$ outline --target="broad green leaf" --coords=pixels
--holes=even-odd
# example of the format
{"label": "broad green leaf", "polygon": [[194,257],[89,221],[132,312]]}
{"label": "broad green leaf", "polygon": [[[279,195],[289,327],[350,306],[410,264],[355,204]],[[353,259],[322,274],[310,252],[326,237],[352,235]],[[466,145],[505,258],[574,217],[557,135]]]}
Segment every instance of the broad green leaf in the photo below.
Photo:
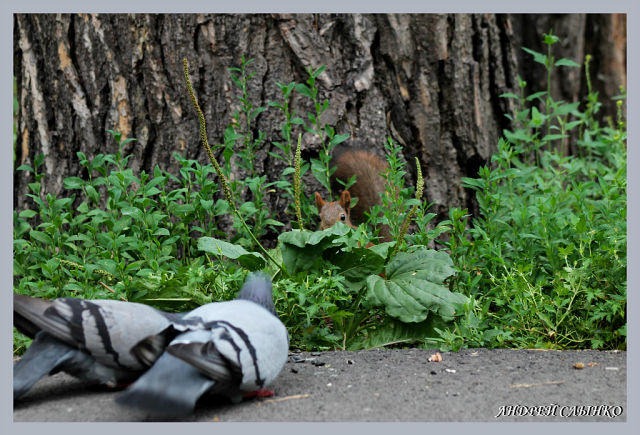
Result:
{"label": "broad green leaf", "polygon": [[141,219],[142,217],[142,212],[139,208],[133,207],[123,207],[121,211],[124,216],[130,216],[137,220]]}
{"label": "broad green leaf", "polygon": [[303,84],[297,84],[295,87],[296,91],[305,96],[309,98],[313,98],[313,94],[309,87]]}
{"label": "broad green leaf", "polygon": [[43,232],[32,230],[29,234],[31,239],[35,241],[38,241],[47,245],[51,245],[53,243],[51,237],[47,234]]}
{"label": "broad green leaf", "polygon": [[28,209],[21,211],[19,215],[20,218],[28,219],[33,217],[37,215],[38,214],[36,211]]}
{"label": "broad green leaf", "polygon": [[231,259],[237,260],[240,264],[250,270],[259,270],[265,267],[266,261],[261,254],[254,252],[248,252],[242,247],[219,239],[208,237],[201,237],[198,241],[198,249],[218,255],[221,255]]}
{"label": "broad green leaf", "polygon": [[390,242],[385,242],[377,244],[368,248],[367,248],[375,253],[379,256],[385,259],[389,257],[389,250],[393,248],[396,244],[395,240]]}
{"label": "broad green leaf", "polygon": [[283,243],[303,248],[309,246],[313,246],[315,250],[320,245],[337,237],[343,236],[349,232],[350,227],[340,222],[328,229],[314,232],[294,230],[280,234],[278,240]]}
{"label": "broad green leaf", "polygon": [[148,196],[152,196],[161,193],[161,192],[162,191],[155,187],[146,187],[145,190],[145,195]]}
{"label": "broad green leaf", "polygon": [[480,190],[484,189],[485,185],[486,184],[484,180],[480,179],[464,177],[462,179],[463,187],[467,188],[471,188],[476,190]]}
{"label": "broad green leaf", "polygon": [[85,183],[85,182],[82,178],[78,177],[68,177],[63,180],[64,187],[67,189],[79,189],[83,187]]}
{"label": "broad green leaf", "polygon": [[96,262],[98,269],[103,269],[113,275],[117,274],[116,273],[116,262],[110,259],[101,259]]}
{"label": "broad green leaf", "polygon": [[367,302],[375,306],[383,306],[388,314],[404,322],[421,322],[427,318],[429,311],[437,313],[445,319],[451,319],[456,311],[456,306],[466,303],[467,299],[465,295],[450,292],[442,283],[445,279],[454,274],[453,262],[447,253],[420,247],[411,252],[400,252],[385,268],[386,279],[376,275],[368,276],[367,281]]}
{"label": "broad green leaf", "polygon": [[396,319],[390,318],[382,324],[373,329],[368,329],[364,338],[356,340],[349,346],[349,350],[371,349],[395,345],[402,343],[423,342],[430,339],[435,340],[439,340],[439,335],[434,329],[434,325],[442,327],[446,325],[443,321],[438,319],[434,316],[430,316],[426,321],[415,323],[404,323]]}
{"label": "broad green leaf", "polygon": [[195,208],[192,204],[180,204],[172,208],[172,212],[176,214],[187,214],[192,212],[196,209]]}
{"label": "broad green leaf", "polygon": [[314,263],[321,257],[325,249],[333,245],[335,239],[348,233],[351,228],[341,223],[339,223],[326,230],[312,232],[295,230],[283,233],[277,238],[281,244],[282,258],[287,271],[294,274],[302,270],[310,269],[314,267]]}
{"label": "broad green leaf", "polygon": [[364,285],[364,281],[368,276],[373,274],[377,275],[383,271],[386,256],[382,256],[370,249],[366,248],[353,248],[348,252],[340,250],[332,255],[328,256],[328,260],[335,265],[341,268],[341,274],[344,275],[348,282],[346,284],[350,287],[352,291],[357,291]]}

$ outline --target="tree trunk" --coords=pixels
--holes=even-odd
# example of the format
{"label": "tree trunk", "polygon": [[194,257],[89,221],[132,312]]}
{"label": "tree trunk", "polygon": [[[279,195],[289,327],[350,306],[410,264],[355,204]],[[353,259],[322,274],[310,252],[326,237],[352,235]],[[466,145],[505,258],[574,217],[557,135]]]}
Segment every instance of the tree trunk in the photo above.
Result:
{"label": "tree trunk", "polygon": [[[36,154],[45,153],[46,192],[64,194],[62,178],[84,175],[75,152],[82,151],[89,156],[118,151],[106,130],[112,129],[137,139],[124,149],[133,155],[133,169],[150,171],[157,165],[174,173],[180,168],[172,153],[208,163],[199,139],[199,126],[185,87],[181,60],[188,57],[194,89],[206,117],[210,144],[224,143],[224,132],[240,103],[226,68],[238,66],[242,55],[256,60],[251,66],[255,74],[248,87],[254,108],[281,98],[276,83],[306,82],[306,68],[328,67],[318,78],[322,98],[331,102],[323,120],[335,127],[337,133],[350,133],[349,145],[369,148],[381,154],[388,135],[404,146],[404,156],[410,164],[409,184],[415,181],[414,157],[418,157],[425,179],[425,196],[442,216],[452,205],[473,208],[473,193],[461,189],[461,177],[475,177],[480,166],[488,163],[503,129],[511,126],[504,114],[513,114],[512,101],[498,96],[505,92],[516,92],[518,71],[531,83],[541,84],[529,58],[524,64],[520,46],[540,39],[549,22],[566,43],[562,48],[581,57],[558,55],[582,62],[585,46],[608,56],[593,64],[593,77],[603,100],[618,90],[608,88],[606,74],[622,76],[626,70],[618,52],[626,41],[619,27],[625,21],[611,16],[519,16],[484,14],[414,15],[311,14],[301,15],[111,15],[14,15],[14,68],[19,106],[15,164],[32,163]],[[266,145],[257,152],[256,170],[277,181],[285,164],[269,156],[272,141],[281,141],[282,113],[269,109],[259,115],[255,128],[266,133]],[[14,209],[28,208],[27,183],[34,181],[27,172],[17,171],[14,176]],[[579,69],[559,82],[559,92],[569,100],[578,96],[584,81]],[[317,138],[304,134],[303,158],[316,157],[320,147]],[[285,200],[273,193],[266,200],[284,221]],[[312,111],[308,99],[295,98],[292,104],[297,114]],[[306,195],[322,188],[308,176]],[[600,38],[609,34],[618,48],[616,53]]]}
{"label": "tree trunk", "polygon": [[[601,116],[615,118],[617,110],[613,97],[621,94],[620,86],[626,89],[626,14],[570,14],[536,15],[526,14],[524,15],[511,15],[510,19],[514,28],[520,28],[521,32],[515,32],[514,44],[518,47],[525,47],[546,54],[547,46],[543,44],[542,34],[551,32],[560,37],[561,43],[552,46],[552,54],[555,59],[567,58],[583,65],[586,55],[591,55],[590,70],[592,90],[599,93],[599,100],[602,104]],[[570,102],[585,102],[588,91],[587,80],[584,68],[556,68],[551,83],[551,94],[554,99]],[[528,83],[527,90],[531,93],[547,89],[547,75],[544,66],[538,63],[533,63],[531,55],[518,48],[518,73]],[[575,153],[575,131],[568,147],[564,153]]]}

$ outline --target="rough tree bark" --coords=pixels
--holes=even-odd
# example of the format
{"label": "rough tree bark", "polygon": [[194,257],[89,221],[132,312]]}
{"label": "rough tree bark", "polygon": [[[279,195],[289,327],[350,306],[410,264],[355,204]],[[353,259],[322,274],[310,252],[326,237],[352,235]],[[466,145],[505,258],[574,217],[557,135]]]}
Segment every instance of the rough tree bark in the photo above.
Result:
{"label": "rough tree bark", "polygon": [[[565,56],[581,62],[586,45],[602,53],[611,51],[610,45],[587,38],[621,32],[611,19],[579,15],[562,17],[479,14],[439,15],[363,15],[359,14],[253,15],[14,15],[14,67],[19,102],[16,165],[31,163],[36,153],[45,153],[46,191],[63,195],[63,177],[84,175],[75,153],[83,150],[88,156],[115,151],[115,144],[106,131],[112,129],[138,139],[125,149],[134,155],[134,169],[151,170],[155,165],[176,172],[179,164],[170,156],[175,152],[208,163],[199,141],[198,123],[185,89],[181,59],[188,58],[195,90],[207,119],[210,144],[222,143],[224,131],[239,104],[227,68],[239,65],[241,56],[255,59],[249,90],[254,105],[262,106],[281,97],[275,82],[306,81],[305,68],[328,67],[319,79],[322,96],[332,103],[324,121],[334,125],[338,133],[350,133],[349,144],[381,152],[387,135],[404,145],[404,157],[410,162],[418,156],[426,180],[425,197],[443,215],[452,205],[473,208],[473,194],[461,188],[461,177],[477,175],[478,167],[488,162],[503,129],[511,126],[504,114],[513,112],[511,100],[499,98],[500,93],[515,91],[517,71],[536,71],[522,66],[520,43],[541,38],[540,32],[549,30],[544,20],[554,20],[553,31],[566,39],[566,50],[576,50],[582,56]],[[267,110],[259,116],[255,128],[266,132],[267,144],[280,139],[281,113]],[[278,179],[284,164],[266,154],[270,145],[259,151],[256,162],[258,172],[266,172],[270,181]],[[26,208],[29,174],[19,171],[14,174],[14,209]],[[320,143],[308,134],[304,135],[303,158],[315,157]],[[274,194],[266,199],[282,220],[289,220],[282,213],[286,204]],[[572,86],[568,94],[575,97],[583,81],[579,73],[563,82]],[[612,74],[609,61],[604,57],[593,74]],[[310,111],[308,99],[294,99],[296,113]],[[309,194],[321,187],[310,177],[305,180]],[[411,168],[408,182],[413,183],[416,168]],[[612,95],[603,85],[601,98]],[[534,28],[527,20],[543,20]],[[576,27],[561,24],[576,21]]]}
{"label": "rough tree bark", "polygon": [[[552,31],[562,42],[551,47],[554,58],[568,58],[582,65],[586,55],[591,54],[590,73],[593,91],[599,92],[599,100],[602,104],[600,116],[615,118],[617,112],[616,103],[611,97],[621,94],[620,87],[627,88],[626,67],[626,14],[570,14],[536,15],[525,15],[510,15],[510,20],[514,28],[519,28],[520,32],[514,32],[514,42],[518,59],[518,73],[528,83],[527,89],[530,93],[546,89],[546,71],[541,64],[531,62],[531,55],[518,48],[523,46],[545,54],[548,48],[542,42],[542,34]],[[571,102],[584,101],[588,91],[586,77],[584,68],[558,68],[554,72],[551,88],[553,99]],[[564,151],[568,153],[576,153],[574,136],[570,148]]]}

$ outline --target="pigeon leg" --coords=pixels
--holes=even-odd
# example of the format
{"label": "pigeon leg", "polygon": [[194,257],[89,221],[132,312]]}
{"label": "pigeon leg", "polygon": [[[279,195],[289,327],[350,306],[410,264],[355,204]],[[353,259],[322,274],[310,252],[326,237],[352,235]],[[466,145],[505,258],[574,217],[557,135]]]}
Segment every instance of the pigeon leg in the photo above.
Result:
{"label": "pigeon leg", "polygon": [[244,399],[249,399],[257,397],[273,397],[275,394],[273,390],[269,390],[263,387],[257,390],[244,393],[243,396]]}

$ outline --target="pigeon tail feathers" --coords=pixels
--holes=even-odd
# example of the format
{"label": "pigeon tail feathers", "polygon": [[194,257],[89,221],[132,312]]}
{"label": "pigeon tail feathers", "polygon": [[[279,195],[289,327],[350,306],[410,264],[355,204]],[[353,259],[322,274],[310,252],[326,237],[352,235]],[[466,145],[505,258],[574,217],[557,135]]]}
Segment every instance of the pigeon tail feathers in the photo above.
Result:
{"label": "pigeon tail feathers", "polygon": [[13,384],[14,400],[23,396],[40,379],[56,369],[70,359],[77,350],[42,331],[37,333],[31,345],[20,359],[14,364],[13,371]]}
{"label": "pigeon tail feathers", "polygon": [[256,272],[249,274],[241,290],[236,299],[246,300],[254,302],[263,307],[277,317],[277,313],[273,302],[272,291],[272,285],[270,276],[262,272]]}
{"label": "pigeon tail feathers", "polygon": [[116,402],[125,407],[140,409],[156,417],[174,418],[186,415],[192,412],[199,397],[216,383],[189,364],[165,352],[148,371],[126,390],[116,398]]}

